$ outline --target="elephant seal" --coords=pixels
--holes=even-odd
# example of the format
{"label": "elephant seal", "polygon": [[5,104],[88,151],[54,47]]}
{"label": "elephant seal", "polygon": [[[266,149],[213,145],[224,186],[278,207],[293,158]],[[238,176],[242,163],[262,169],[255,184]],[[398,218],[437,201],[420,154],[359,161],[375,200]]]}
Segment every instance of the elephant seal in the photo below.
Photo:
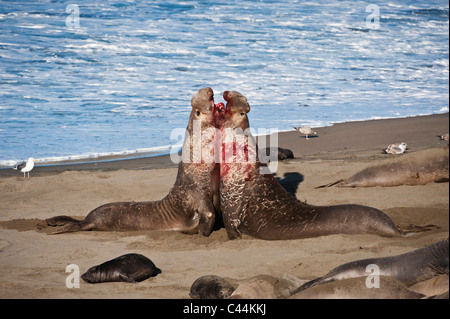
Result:
{"label": "elephant seal", "polygon": [[276,295],[275,288],[273,284],[266,280],[258,279],[254,279],[252,280],[246,281],[238,286],[236,289],[227,299],[276,299]]}
{"label": "elephant seal", "polygon": [[275,148],[276,147],[271,148],[269,147],[262,150],[261,149],[262,154],[264,154],[269,157],[271,154],[271,153],[275,154],[276,153],[279,161],[287,159],[294,158],[294,156],[293,152],[289,149],[279,147]]}
{"label": "elephant seal", "polygon": [[219,177],[218,166],[214,161],[208,160],[206,152],[215,139],[214,95],[212,89],[208,87],[199,90],[193,97],[191,101],[192,110],[189,119],[182,154],[175,183],[166,197],[158,201],[138,202],[118,202],[105,204],[93,210],[81,221],[71,219],[66,216],[58,216],[47,219],[37,225],[39,227],[64,225],[61,229],[57,230],[54,234],[87,230],[174,230],[189,233],[194,233],[198,231],[205,236],[209,236],[213,228],[216,217],[220,210],[219,205]]}
{"label": "elephant seal", "polygon": [[431,182],[449,182],[449,150],[447,146],[442,148],[433,148],[404,155],[400,158],[385,160],[376,165],[370,166],[364,169],[345,180],[341,180],[317,187],[315,188],[321,188],[334,186],[343,187],[361,187],[384,186],[415,185],[424,185]]}
{"label": "elephant seal", "polygon": [[440,241],[423,248],[395,256],[359,260],[347,263],[337,267],[332,270],[326,275],[308,282],[298,288],[295,292],[296,293],[311,287],[338,280],[357,277],[366,277],[371,274],[372,270],[367,271],[368,266],[376,265],[379,270],[379,275],[393,277],[400,281],[408,287],[418,283],[442,274],[449,274],[449,237],[447,239]]}
{"label": "elephant seal", "polygon": [[402,230],[384,213],[374,208],[358,205],[313,206],[299,201],[285,190],[276,180],[266,165],[259,161],[256,143],[249,129],[249,121],[247,115],[251,108],[245,97],[238,92],[225,91],[222,96],[227,102],[226,107],[216,107],[217,124],[221,133],[222,145],[220,163],[220,198],[223,220],[229,239],[239,238],[243,233],[260,239],[272,240],[295,239],[335,234],[353,234],[370,233],[385,236],[400,236],[425,230],[425,228],[414,231]]}
{"label": "elephant seal", "polygon": [[395,278],[387,276],[379,276],[379,287],[368,288],[365,277],[350,278],[336,282],[330,282],[301,291],[293,295],[288,299],[419,299],[425,297],[423,294],[410,290],[400,281]]}
{"label": "elephant seal", "polygon": [[149,277],[156,276],[160,271],[150,259],[140,254],[135,254],[126,254],[88,269],[81,277],[85,281],[89,283],[118,282],[123,282],[136,283],[148,279]]}
{"label": "elephant seal", "polygon": [[409,287],[408,289],[417,292],[421,293],[427,296],[433,296],[442,294],[449,291],[449,274],[444,274],[429,279],[424,281],[419,282]]}
{"label": "elephant seal", "polygon": [[200,277],[195,280],[190,289],[190,297],[194,299],[224,299],[228,297],[232,294],[235,289],[229,282],[222,278],[218,276],[212,275],[206,275]]}

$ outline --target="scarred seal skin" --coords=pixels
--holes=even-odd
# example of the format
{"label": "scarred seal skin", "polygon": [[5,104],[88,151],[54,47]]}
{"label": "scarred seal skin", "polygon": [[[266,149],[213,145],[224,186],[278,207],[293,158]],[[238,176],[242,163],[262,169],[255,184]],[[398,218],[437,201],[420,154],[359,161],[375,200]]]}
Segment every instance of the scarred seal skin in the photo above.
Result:
{"label": "scarred seal skin", "polygon": [[371,273],[366,271],[369,265],[375,265],[379,270],[379,275],[393,277],[402,282],[407,288],[415,284],[443,274],[449,274],[449,238],[448,238],[422,248],[406,253],[394,256],[364,259],[346,263],[333,269],[329,273],[322,277],[309,281],[297,289],[294,294],[309,288],[329,282],[358,277],[366,277]]}
{"label": "scarred seal skin", "polygon": [[123,282],[136,283],[157,275],[160,271],[150,259],[140,254],[136,254],[132,253],[123,255],[111,260],[90,268],[80,277],[85,281],[89,283],[118,282]]}
{"label": "scarred seal skin", "polygon": [[212,231],[216,218],[220,214],[219,181],[219,166],[204,153],[209,152],[215,140],[215,113],[214,95],[212,89],[208,87],[199,90],[193,97],[191,101],[192,110],[189,119],[182,154],[175,183],[166,197],[158,201],[132,202],[118,202],[105,204],[93,210],[81,221],[65,216],[58,216],[44,220],[37,225],[38,227],[53,226],[63,226],[53,234],[90,230],[173,230],[188,233],[200,232],[203,236],[209,236]]}
{"label": "scarred seal skin", "polygon": [[257,146],[253,137],[249,130],[249,123],[247,114],[250,110],[250,106],[244,96],[238,92],[227,91],[222,94],[227,103],[226,107],[216,108],[216,121],[221,133],[222,145],[220,167],[220,201],[224,224],[230,239],[238,238],[243,234],[266,240],[294,239],[336,234],[377,234],[383,236],[400,236],[430,229],[425,227],[410,231],[402,230],[385,214],[379,210],[371,207],[349,204],[329,206],[319,206],[309,205],[298,200],[288,193],[275,179],[265,164],[259,162]]}

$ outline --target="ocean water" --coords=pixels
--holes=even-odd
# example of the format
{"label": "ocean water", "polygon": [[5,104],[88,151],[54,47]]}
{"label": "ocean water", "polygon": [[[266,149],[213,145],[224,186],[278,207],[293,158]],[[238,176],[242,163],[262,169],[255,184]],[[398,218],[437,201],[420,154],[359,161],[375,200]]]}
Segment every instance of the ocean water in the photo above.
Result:
{"label": "ocean water", "polygon": [[449,1],[378,0],[374,2],[348,1],[253,1],[249,0],[229,1],[101,1],[42,1],[0,1],[0,166],[8,166],[32,156],[42,163],[68,159],[83,159],[115,154],[167,153],[172,145],[181,142],[170,138],[173,129],[186,127],[190,109],[190,98],[199,89],[209,85],[216,93],[216,102],[222,101],[221,94],[224,90],[238,90],[247,97],[252,108],[249,117],[252,128],[269,128],[285,131],[299,125],[326,126],[338,122],[442,113],[449,111]]}

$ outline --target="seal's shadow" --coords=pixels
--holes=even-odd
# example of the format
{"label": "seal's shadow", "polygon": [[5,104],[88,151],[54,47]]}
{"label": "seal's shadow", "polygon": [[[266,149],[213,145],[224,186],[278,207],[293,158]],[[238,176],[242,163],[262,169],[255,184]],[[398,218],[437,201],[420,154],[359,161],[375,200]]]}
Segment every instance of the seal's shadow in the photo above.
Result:
{"label": "seal's shadow", "polygon": [[284,174],[283,178],[278,177],[274,177],[283,187],[288,192],[294,197],[296,197],[296,193],[299,185],[304,179],[303,175],[297,172],[289,172]]}

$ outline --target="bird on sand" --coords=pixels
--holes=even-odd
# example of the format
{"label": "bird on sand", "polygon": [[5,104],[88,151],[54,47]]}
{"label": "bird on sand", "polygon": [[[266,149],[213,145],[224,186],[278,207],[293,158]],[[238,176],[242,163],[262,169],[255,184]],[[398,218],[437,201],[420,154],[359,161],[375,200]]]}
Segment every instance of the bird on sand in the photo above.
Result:
{"label": "bird on sand", "polygon": [[448,133],[438,136],[441,140],[449,141],[449,133]]}
{"label": "bird on sand", "polygon": [[34,168],[35,160],[34,158],[30,157],[27,161],[19,163],[14,167],[15,170],[19,170],[24,173],[24,178],[27,173],[29,178],[30,177],[29,172]]}
{"label": "bird on sand", "polygon": [[307,126],[302,126],[304,127],[292,127],[301,133],[306,135],[306,139],[310,139],[308,137],[308,135],[317,134],[312,128]]}
{"label": "bird on sand", "polygon": [[385,154],[400,154],[404,153],[407,148],[407,144],[405,142],[401,142],[401,143],[390,144],[383,152]]}

